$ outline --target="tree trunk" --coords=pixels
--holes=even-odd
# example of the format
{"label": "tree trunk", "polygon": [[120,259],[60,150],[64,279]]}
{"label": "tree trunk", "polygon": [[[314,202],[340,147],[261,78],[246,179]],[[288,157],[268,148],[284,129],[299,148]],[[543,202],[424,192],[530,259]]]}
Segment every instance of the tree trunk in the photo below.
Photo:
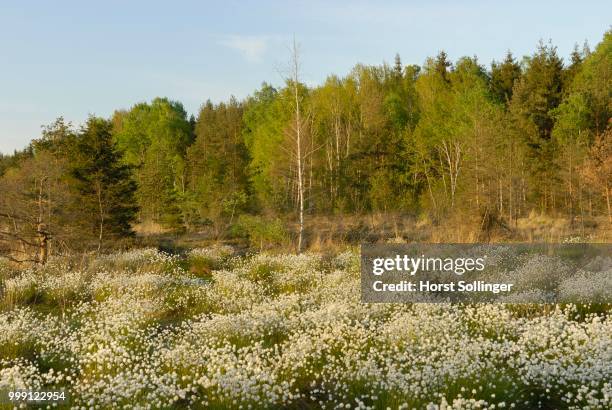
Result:
{"label": "tree trunk", "polygon": [[301,253],[303,244],[304,222],[304,192],[303,169],[303,157],[301,135],[301,121],[300,110],[299,87],[299,64],[297,46],[294,37],[292,61],[294,94],[295,102],[295,138],[296,152],[297,180],[299,223],[298,236],[297,253]]}
{"label": "tree trunk", "polygon": [[38,253],[38,262],[43,265],[47,263],[48,257],[48,235],[45,229],[45,225],[42,223],[37,224],[38,248],[39,246]]}
{"label": "tree trunk", "polygon": [[99,210],[99,228],[98,243],[98,247],[97,252],[99,253],[101,249],[103,234],[104,220],[104,216],[102,200],[102,195],[100,183],[98,183],[97,191]]}
{"label": "tree trunk", "polygon": [[606,191],[606,199],[608,215],[608,220],[611,225],[612,223],[612,216],[610,198],[610,189],[608,185],[606,183],[605,193]]}

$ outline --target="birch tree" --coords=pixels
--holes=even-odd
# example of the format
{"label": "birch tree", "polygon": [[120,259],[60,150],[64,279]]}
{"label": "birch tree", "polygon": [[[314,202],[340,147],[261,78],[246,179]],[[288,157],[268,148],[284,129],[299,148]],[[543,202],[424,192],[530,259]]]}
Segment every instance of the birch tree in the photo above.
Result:
{"label": "birch tree", "polygon": [[301,97],[299,89],[300,79],[300,64],[298,46],[294,37],[291,51],[290,70],[290,76],[289,83],[292,90],[293,97],[294,121],[290,134],[291,155],[293,156],[297,179],[297,197],[298,219],[298,234],[297,253],[302,252],[304,232],[304,201],[305,193],[304,174],[305,158],[307,154],[304,149],[304,140],[306,139],[304,135],[304,121],[302,117]]}

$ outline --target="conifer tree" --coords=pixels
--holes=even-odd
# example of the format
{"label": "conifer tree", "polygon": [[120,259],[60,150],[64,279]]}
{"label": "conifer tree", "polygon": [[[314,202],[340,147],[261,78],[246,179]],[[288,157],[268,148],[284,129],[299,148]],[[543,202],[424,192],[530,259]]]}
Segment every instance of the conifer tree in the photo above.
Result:
{"label": "conifer tree", "polygon": [[131,169],[128,165],[122,164],[121,155],[113,142],[111,122],[102,118],[90,117],[79,134],[76,145],[76,162],[72,166],[72,175],[74,179],[74,187],[80,196],[79,205],[85,219],[83,222],[89,226],[97,241],[97,249],[100,250],[104,242],[109,239],[130,236],[133,232],[131,226],[135,219],[138,208],[134,196],[136,185],[132,178]]}
{"label": "conifer tree", "polygon": [[503,62],[501,63],[494,61],[491,66],[491,77],[490,86],[492,94],[501,102],[508,104],[512,97],[513,88],[516,81],[520,78],[521,72],[520,65],[514,58],[511,52],[508,51]]}
{"label": "conifer tree", "polygon": [[510,109],[518,136],[525,145],[528,158],[528,169],[531,179],[531,198],[539,207],[541,212],[554,209],[557,205],[558,198],[556,194],[557,174],[555,163],[556,147],[551,138],[554,124],[553,110],[560,104],[563,94],[563,64],[561,59],[558,55],[556,47],[540,42],[536,53],[528,59],[526,70],[514,88]]}

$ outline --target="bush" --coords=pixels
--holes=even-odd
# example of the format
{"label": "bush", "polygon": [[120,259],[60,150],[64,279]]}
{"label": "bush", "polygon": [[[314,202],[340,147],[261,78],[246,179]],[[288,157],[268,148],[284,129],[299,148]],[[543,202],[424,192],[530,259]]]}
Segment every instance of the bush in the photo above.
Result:
{"label": "bush", "polygon": [[282,245],[287,242],[288,236],[281,220],[277,218],[273,219],[245,214],[240,216],[233,228],[233,233],[238,236],[243,237],[247,239],[251,247],[257,247],[261,250],[276,245]]}

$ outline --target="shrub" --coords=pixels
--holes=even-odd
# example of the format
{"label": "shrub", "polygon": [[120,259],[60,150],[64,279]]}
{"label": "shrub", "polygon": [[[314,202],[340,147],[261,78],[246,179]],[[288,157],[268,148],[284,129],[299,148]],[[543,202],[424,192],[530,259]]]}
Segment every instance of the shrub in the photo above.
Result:
{"label": "shrub", "polygon": [[281,220],[277,218],[273,219],[266,218],[259,216],[245,215],[240,216],[232,231],[238,236],[247,238],[251,247],[256,247],[261,250],[276,245],[282,245],[287,242],[288,236],[286,230]]}

